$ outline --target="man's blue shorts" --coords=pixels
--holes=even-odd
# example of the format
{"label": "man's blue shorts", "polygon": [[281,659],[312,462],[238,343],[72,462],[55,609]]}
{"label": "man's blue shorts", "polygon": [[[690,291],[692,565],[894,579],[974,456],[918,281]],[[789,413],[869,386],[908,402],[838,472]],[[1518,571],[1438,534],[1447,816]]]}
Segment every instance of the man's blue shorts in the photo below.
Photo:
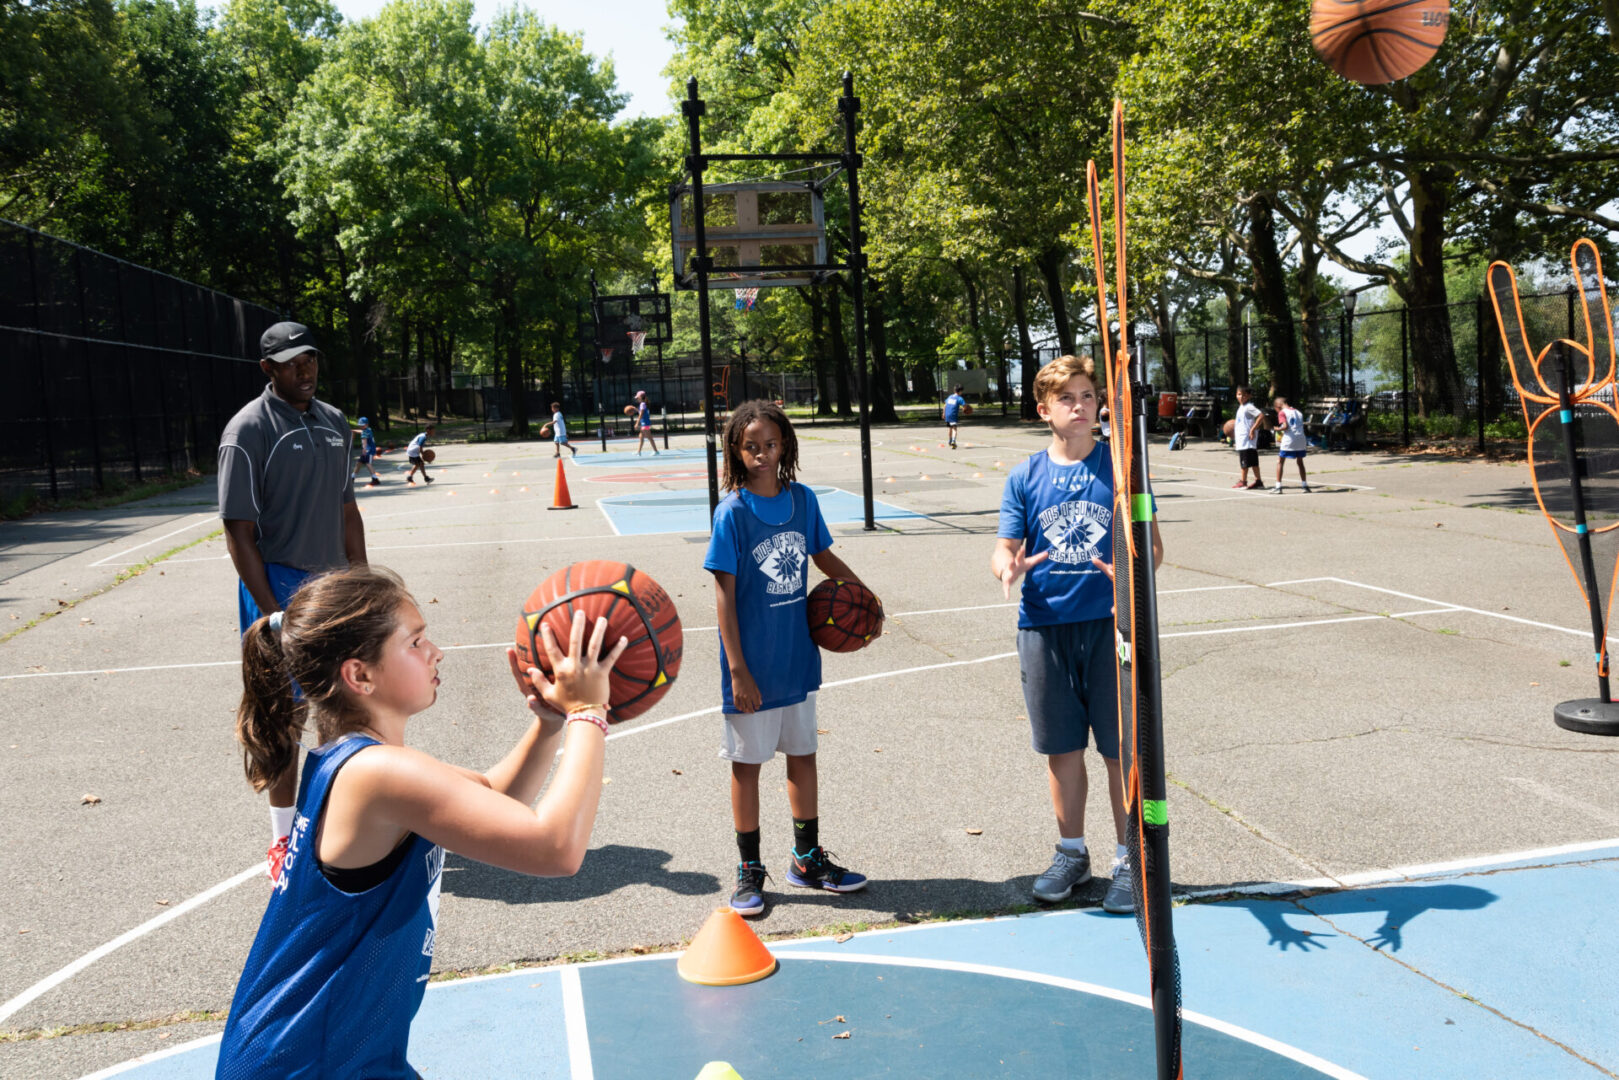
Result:
{"label": "man's blue shorts", "polygon": [[[315,575],[311,572],[280,564],[266,563],[265,567],[273,595],[284,610],[292,597],[305,582]],[[249,626],[263,615],[245,584],[239,581],[238,599],[239,603],[239,632],[244,635]]]}
{"label": "man's blue shorts", "polygon": [[1025,701],[1031,726],[1033,750],[1051,756],[1085,749],[1093,733],[1098,754],[1113,761],[1119,757],[1119,740],[1114,619],[1105,618],[1017,630],[1017,645]]}

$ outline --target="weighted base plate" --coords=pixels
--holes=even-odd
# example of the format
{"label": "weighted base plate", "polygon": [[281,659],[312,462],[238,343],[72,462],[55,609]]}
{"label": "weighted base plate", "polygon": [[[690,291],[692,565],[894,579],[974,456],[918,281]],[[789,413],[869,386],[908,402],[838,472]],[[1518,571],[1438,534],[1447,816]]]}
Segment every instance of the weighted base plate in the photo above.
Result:
{"label": "weighted base plate", "polygon": [[1567,730],[1589,734],[1613,736],[1619,736],[1619,702],[1606,702],[1600,699],[1581,699],[1559,703],[1554,710],[1554,718],[1557,725]]}

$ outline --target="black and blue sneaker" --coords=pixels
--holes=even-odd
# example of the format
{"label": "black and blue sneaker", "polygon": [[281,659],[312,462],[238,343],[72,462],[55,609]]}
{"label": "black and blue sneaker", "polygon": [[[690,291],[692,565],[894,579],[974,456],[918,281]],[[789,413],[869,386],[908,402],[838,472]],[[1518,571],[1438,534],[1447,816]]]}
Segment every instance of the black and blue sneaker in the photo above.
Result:
{"label": "black and blue sneaker", "polygon": [[763,887],[768,875],[761,862],[743,862],[738,864],[736,884],[730,902],[730,907],[741,916],[750,918],[763,914],[764,906]]}
{"label": "black and blue sneaker", "polygon": [[864,888],[868,882],[865,876],[842,867],[833,862],[831,853],[818,846],[805,853],[793,852],[792,864],[787,877],[788,883],[798,887],[819,889],[841,893],[853,892]]}

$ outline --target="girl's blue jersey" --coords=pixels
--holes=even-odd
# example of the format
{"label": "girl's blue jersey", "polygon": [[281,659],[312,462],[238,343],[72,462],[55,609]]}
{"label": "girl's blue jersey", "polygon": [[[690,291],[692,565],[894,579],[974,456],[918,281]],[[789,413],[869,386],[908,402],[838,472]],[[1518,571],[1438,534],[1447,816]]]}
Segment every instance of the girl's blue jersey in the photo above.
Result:
{"label": "girl's blue jersey", "polygon": [[444,849],[414,835],[406,837],[404,859],[385,881],[362,893],[343,893],[322,874],[315,853],[317,828],[333,779],[346,761],[378,740],[355,734],[307,753],[287,855],[232,1002],[218,1060],[216,1080],[271,1080],[362,1077],[372,1080],[415,1080],[416,1073],[405,1061],[409,1027],[421,1002],[433,956]]}
{"label": "girl's blue jersey", "polygon": [[[821,685],[821,654],[809,636],[807,604],[810,559],[833,545],[815,496],[808,487],[795,483],[773,498],[761,498],[743,489],[732,493],[717,508],[703,568],[734,575],[738,627],[747,666],[761,694],[760,711],[800,703]],[[722,638],[720,658],[723,712],[735,713],[729,665]]]}
{"label": "girl's blue jersey", "polygon": [[639,426],[648,427],[652,424],[649,404],[644,401],[639,404],[639,413],[638,420]]}

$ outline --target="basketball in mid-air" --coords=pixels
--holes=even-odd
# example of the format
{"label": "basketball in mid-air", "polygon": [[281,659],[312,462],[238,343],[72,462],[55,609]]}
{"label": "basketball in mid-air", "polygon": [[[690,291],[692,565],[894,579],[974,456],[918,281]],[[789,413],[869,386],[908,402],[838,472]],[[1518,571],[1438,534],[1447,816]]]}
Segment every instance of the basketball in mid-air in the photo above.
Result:
{"label": "basketball in mid-air", "polygon": [[826,579],[816,586],[808,595],[807,610],[811,638],[817,646],[832,652],[853,652],[868,644],[883,618],[883,611],[880,601],[870,590],[858,582]]}
{"label": "basketball in mid-air", "polygon": [[597,617],[608,619],[604,651],[622,636],[628,639],[628,646],[610,674],[609,723],[614,723],[643,714],[665,695],[679,673],[683,650],[683,634],[680,619],[668,593],[647,574],[626,563],[594,560],[574,564],[555,573],[531,593],[517,622],[515,646],[523,668],[536,667],[550,675],[550,663],[539,634],[542,621],[550,626],[560,649],[566,652],[575,611],[583,611],[589,621],[587,641]]}
{"label": "basketball in mid-air", "polygon": [[421,455],[423,460],[428,463],[432,463],[436,458],[436,452],[430,448],[424,448]]}
{"label": "basketball in mid-air", "polygon": [[1390,83],[1408,77],[1424,66],[1435,54],[1447,35],[1450,10],[1449,0],[1313,0],[1310,26],[1312,43],[1323,60],[1337,73],[1358,83],[1370,85]]}

